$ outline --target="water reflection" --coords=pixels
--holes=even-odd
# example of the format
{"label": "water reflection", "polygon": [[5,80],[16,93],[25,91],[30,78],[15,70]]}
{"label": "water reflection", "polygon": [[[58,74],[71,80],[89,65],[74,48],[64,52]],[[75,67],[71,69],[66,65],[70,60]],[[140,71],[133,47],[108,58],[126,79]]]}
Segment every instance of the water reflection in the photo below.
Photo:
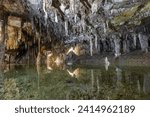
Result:
{"label": "water reflection", "polygon": [[110,66],[107,72],[104,67],[96,68],[70,68],[64,67],[63,69],[53,68],[50,73],[46,71],[50,71],[44,66],[37,66],[37,68],[33,66],[15,66],[10,68],[8,72],[0,71],[0,93],[1,91],[0,99],[150,99],[150,69],[143,67],[114,67]]}
{"label": "water reflection", "polygon": [[67,71],[71,77],[78,78],[80,77],[80,69],[78,68],[76,69],[72,72],[67,69]]}
{"label": "water reflection", "polygon": [[105,68],[107,72],[109,67],[110,66],[110,62],[109,62],[107,57],[105,57]]}

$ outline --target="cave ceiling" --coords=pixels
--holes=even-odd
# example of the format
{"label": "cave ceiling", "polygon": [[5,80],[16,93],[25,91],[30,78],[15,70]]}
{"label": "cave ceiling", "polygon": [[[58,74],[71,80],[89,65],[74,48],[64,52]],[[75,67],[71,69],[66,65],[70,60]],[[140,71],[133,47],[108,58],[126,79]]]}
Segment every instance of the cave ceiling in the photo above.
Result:
{"label": "cave ceiling", "polygon": [[[96,36],[100,39],[104,39],[107,36],[115,33],[134,32],[143,26],[149,31],[150,9],[150,1],[148,0],[111,0],[0,0],[0,8],[4,10],[7,14],[21,17],[23,19],[29,20],[32,24],[32,28],[42,27],[42,29],[37,31],[40,32],[47,36],[44,38],[55,38],[58,40],[65,40],[64,42],[68,43],[85,40]],[[41,22],[40,26],[36,26],[37,18],[39,23]]]}

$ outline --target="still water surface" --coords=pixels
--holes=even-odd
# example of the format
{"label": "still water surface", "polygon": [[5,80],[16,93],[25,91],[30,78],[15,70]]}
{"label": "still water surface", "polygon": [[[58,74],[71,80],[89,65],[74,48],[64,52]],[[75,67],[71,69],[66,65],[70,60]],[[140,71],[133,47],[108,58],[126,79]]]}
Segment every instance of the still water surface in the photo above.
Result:
{"label": "still water surface", "polygon": [[44,99],[48,100],[55,99],[100,99],[98,100],[105,99],[143,99],[150,99],[150,69],[147,67],[111,67],[107,70],[103,67],[87,67],[69,68],[61,69],[49,70],[44,67],[38,69],[33,66],[14,66],[10,69],[5,69],[0,71],[0,99]]}

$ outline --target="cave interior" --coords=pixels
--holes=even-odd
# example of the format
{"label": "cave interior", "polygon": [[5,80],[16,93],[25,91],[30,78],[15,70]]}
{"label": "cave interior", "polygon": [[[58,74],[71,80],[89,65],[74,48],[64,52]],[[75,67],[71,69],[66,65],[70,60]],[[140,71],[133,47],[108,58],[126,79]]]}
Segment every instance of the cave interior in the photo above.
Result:
{"label": "cave interior", "polygon": [[119,58],[126,56],[137,56],[149,57],[150,45],[150,0],[0,0],[0,63],[19,64],[33,64],[45,63],[46,58],[52,56],[51,60],[59,64],[60,64],[62,59],[66,64],[70,60],[74,63],[84,63],[84,60],[89,59],[93,59],[93,61],[98,58],[99,59],[106,57],[110,59]]}

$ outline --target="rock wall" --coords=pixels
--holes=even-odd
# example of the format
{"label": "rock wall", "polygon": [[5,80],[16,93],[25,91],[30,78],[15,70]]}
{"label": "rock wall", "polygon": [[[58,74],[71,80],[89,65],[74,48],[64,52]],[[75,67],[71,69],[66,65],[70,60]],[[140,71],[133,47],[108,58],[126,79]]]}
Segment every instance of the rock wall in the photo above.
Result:
{"label": "rock wall", "polygon": [[34,53],[36,53],[36,57],[38,52],[43,45],[50,50],[55,51],[55,48],[65,50],[65,52],[72,46],[76,48],[77,45],[82,45],[78,51],[82,51],[81,53],[90,55],[92,56],[96,54],[106,53],[108,52],[112,54],[117,57],[123,54],[131,52],[135,50],[141,50],[145,52],[149,52],[150,42],[150,22],[150,4],[149,0],[37,0],[39,1],[31,0],[26,1],[22,0],[17,0],[13,1],[9,0],[2,0],[0,7],[5,13],[7,22],[7,34],[5,39],[7,42],[7,49],[15,49],[19,48],[18,41],[19,40],[23,39],[28,47],[28,50],[32,51],[30,48],[37,47]]}

